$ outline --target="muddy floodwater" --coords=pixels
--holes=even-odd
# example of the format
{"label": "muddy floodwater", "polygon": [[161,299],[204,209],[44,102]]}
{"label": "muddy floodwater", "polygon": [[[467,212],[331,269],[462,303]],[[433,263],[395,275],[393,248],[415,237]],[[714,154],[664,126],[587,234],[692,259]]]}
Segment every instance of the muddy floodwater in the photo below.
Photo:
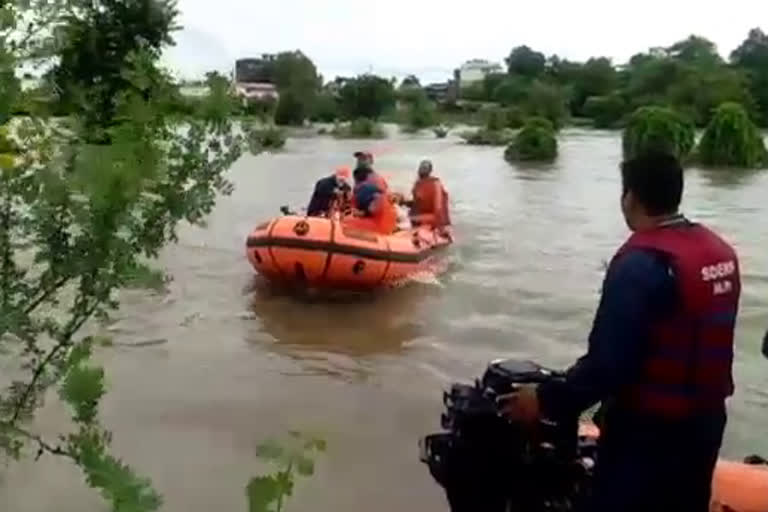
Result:
{"label": "muddy floodwater", "polygon": [[[400,137],[365,143],[324,138],[290,139],[283,153],[242,158],[229,173],[237,190],[219,201],[205,228],[182,227],[179,244],[166,250],[160,262],[174,278],[167,295],[138,292],[123,293],[123,306],[110,330],[117,344],[97,351],[109,374],[110,391],[103,404],[103,417],[114,433],[114,449],[140,472],[149,476],[165,497],[165,510],[175,512],[244,511],[246,481],[262,468],[253,451],[258,441],[296,429],[320,433],[328,442],[328,453],[320,459],[315,476],[299,483],[287,511],[439,512],[447,510],[442,493],[417,458],[417,438],[438,428],[442,387],[451,380],[478,376],[489,359],[505,356],[532,358],[556,367],[564,366],[584,351],[605,264],[627,233],[618,209],[620,144],[619,134],[571,131],[562,135],[558,164],[544,168],[515,168],[501,158],[502,149],[468,147],[451,138]],[[305,206],[315,180],[340,164],[351,164],[353,150],[373,149],[378,170],[388,176],[394,189],[409,190],[419,158],[430,157],[450,192],[458,241],[449,253],[449,271],[436,279],[423,279],[405,288],[357,300],[303,301],[266,290],[255,278],[244,257],[244,240],[250,228],[278,213],[280,205]],[[737,340],[737,393],[733,399],[723,454],[737,459],[751,453],[768,454],[768,362],[759,356],[760,339],[768,321],[768,173],[729,174],[692,169],[686,175],[685,213],[714,227],[736,246],[742,259],[744,286]],[[96,494],[83,486],[81,475],[66,462],[45,457],[39,463],[25,462],[0,469],[0,510],[11,512],[84,512],[108,510]],[[65,425],[66,414],[54,404],[41,411],[39,429],[50,434]]]}

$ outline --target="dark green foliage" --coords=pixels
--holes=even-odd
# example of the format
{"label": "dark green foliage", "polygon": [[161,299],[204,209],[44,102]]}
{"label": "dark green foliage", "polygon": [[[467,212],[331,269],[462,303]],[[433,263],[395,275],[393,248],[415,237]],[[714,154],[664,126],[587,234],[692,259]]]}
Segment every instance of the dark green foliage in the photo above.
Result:
{"label": "dark green foliage", "polygon": [[510,54],[505,60],[509,73],[529,77],[536,77],[544,73],[546,62],[546,57],[541,53],[533,50],[527,46],[520,46],[513,49]]}
{"label": "dark green foliage", "polygon": [[322,122],[335,122],[340,116],[338,101],[334,95],[325,92],[318,95],[314,104],[310,117],[311,121]]}
{"label": "dark green foliage", "polygon": [[280,94],[275,113],[275,122],[279,125],[301,125],[306,117],[307,113],[305,110],[306,105],[291,89]]}
{"label": "dark green foliage", "polygon": [[[119,288],[156,281],[160,277],[141,262],[155,258],[165,245],[176,240],[176,229],[181,220],[198,225],[213,208],[217,196],[233,190],[223,175],[247,145],[230,122],[232,103],[220,76],[210,75],[211,96],[195,106],[195,116],[179,125],[179,91],[157,64],[163,44],[169,42],[176,14],[172,2],[139,0],[88,2],[25,2],[5,3],[0,11],[0,24],[23,8],[25,23],[17,27],[13,52],[0,53],[0,80],[21,69],[19,62],[31,55],[60,58],[48,84],[61,87],[69,117],[52,121],[31,110],[31,118],[16,120],[3,148],[15,154],[3,156],[0,177],[0,364],[7,373],[0,389],[0,452],[18,459],[27,445],[39,452],[68,458],[81,468],[89,485],[97,489],[116,512],[149,512],[159,510],[162,500],[147,481],[109,453],[110,433],[100,425],[98,405],[106,390],[103,370],[89,361],[94,338],[81,336],[81,328],[93,318],[104,320],[119,306],[115,296]],[[53,389],[72,409],[73,429],[56,433],[51,443],[34,432],[36,412]],[[0,118],[7,118],[15,89],[0,83]],[[8,33],[0,30],[0,49],[6,48]],[[57,33],[56,45],[51,46],[47,34]]]}
{"label": "dark green foliage", "polygon": [[755,101],[759,114],[759,118],[763,126],[768,126],[768,36],[758,27],[749,32],[747,39],[730,55],[732,63],[745,71],[749,79],[749,86],[751,94]]}
{"label": "dark green foliage", "polygon": [[333,135],[338,138],[358,138],[362,139],[371,138],[384,138],[386,135],[381,126],[371,119],[363,118],[359,118],[345,125],[337,124],[332,132]]}
{"label": "dark green foliage", "polygon": [[345,80],[340,92],[340,99],[341,111],[346,119],[353,119],[364,118],[376,120],[386,111],[395,106],[396,94],[391,82],[381,77],[373,75],[362,75],[355,78]]}
{"label": "dark green foliage", "polygon": [[175,28],[176,8],[174,0],[128,0],[120,2],[106,0],[86,3],[77,3],[69,13],[63,14],[58,27],[60,44],[56,51],[59,61],[53,72],[53,80],[61,92],[63,101],[72,109],[80,110],[83,115],[83,121],[95,140],[105,140],[105,131],[115,122],[117,103],[114,99],[135,85],[122,72],[122,68],[133,53],[141,52],[154,58],[159,58],[163,46],[172,43],[171,33]]}
{"label": "dark green foliage", "polygon": [[437,114],[435,106],[427,97],[425,92],[421,89],[412,88],[406,92],[401,93],[401,101],[406,105],[406,123],[405,130],[411,132],[417,132],[422,129],[432,126],[437,122]]}
{"label": "dark green foliage", "polygon": [[285,133],[276,126],[268,126],[263,128],[259,128],[249,127],[245,129],[247,141],[251,152],[256,154],[266,150],[280,149],[285,145],[286,139]]}
{"label": "dark green foliage", "polygon": [[463,133],[459,135],[467,144],[474,145],[488,145],[501,146],[509,144],[514,137],[514,132],[508,129],[498,130],[490,130],[486,128],[481,128],[476,130]]}
{"label": "dark green foliage", "polygon": [[703,164],[710,166],[727,166],[747,168],[754,168],[768,164],[765,145],[762,135],[751,120],[742,106],[734,103],[725,103],[718,108],[703,135],[698,147],[698,157]]}
{"label": "dark green foliage", "polygon": [[622,145],[625,158],[632,158],[647,152],[664,152],[674,155],[683,161],[687,158],[694,146],[695,138],[695,128],[689,120],[674,110],[663,107],[642,107],[633,113],[629,118],[623,133]]}
{"label": "dark green foliage", "polygon": [[528,92],[528,96],[522,108],[527,117],[543,117],[549,119],[557,130],[565,123],[569,115],[567,104],[567,94],[558,86],[539,81],[534,81],[531,86]]}
{"label": "dark green foliage", "polygon": [[522,161],[527,162],[551,162],[557,157],[558,151],[558,146],[554,127],[548,119],[542,118],[532,118],[527,120],[523,128],[519,131],[514,140],[507,148],[504,155],[506,160],[512,162]]}
{"label": "dark green foliage", "polygon": [[620,123],[626,113],[627,105],[623,97],[615,93],[605,96],[593,96],[588,98],[584,105],[583,110],[584,115],[592,119],[595,128],[616,128]]}

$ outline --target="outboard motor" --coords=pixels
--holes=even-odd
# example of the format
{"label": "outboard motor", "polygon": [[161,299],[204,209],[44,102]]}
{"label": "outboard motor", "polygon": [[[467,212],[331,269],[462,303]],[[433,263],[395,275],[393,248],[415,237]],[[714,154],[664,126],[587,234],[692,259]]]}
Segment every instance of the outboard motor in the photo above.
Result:
{"label": "outboard motor", "polygon": [[428,465],[431,474],[445,490],[452,512],[504,512],[511,510],[528,512],[569,511],[575,509],[587,497],[596,453],[595,439],[578,438],[578,417],[542,420],[538,429],[532,429],[510,422],[499,415],[496,398],[500,395],[512,392],[521,384],[539,384],[563,376],[529,361],[502,360],[491,363],[482,377],[472,385],[454,384],[444,394],[445,411],[440,419],[444,432],[426,436],[420,443],[422,461]]}

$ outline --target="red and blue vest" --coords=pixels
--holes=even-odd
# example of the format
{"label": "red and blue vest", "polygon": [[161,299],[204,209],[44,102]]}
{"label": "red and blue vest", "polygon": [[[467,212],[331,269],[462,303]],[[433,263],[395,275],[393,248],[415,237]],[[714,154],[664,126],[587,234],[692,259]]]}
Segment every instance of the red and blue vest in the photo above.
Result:
{"label": "red and blue vest", "polygon": [[677,307],[656,320],[649,330],[649,341],[639,376],[619,397],[621,403],[633,410],[663,417],[680,418],[723,407],[724,400],[734,392],[732,371],[734,332],[741,288],[738,258],[733,248],[710,230],[700,224],[685,223],[634,233],[619,250],[614,259],[631,250],[651,250],[665,255],[677,286]]}

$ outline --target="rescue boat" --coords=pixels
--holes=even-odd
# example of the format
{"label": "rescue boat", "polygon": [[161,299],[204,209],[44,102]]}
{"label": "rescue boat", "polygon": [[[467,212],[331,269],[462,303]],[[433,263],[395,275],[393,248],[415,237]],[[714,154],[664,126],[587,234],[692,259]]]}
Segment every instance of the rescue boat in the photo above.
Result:
{"label": "rescue boat", "polygon": [[452,235],[448,229],[436,230],[429,226],[397,231],[389,236],[347,227],[338,218],[306,217],[294,215],[285,215],[259,225],[246,238],[246,256],[256,271],[271,282],[305,288],[350,290],[360,291],[401,285],[421,273],[436,273],[442,270],[440,251],[452,243]]}

